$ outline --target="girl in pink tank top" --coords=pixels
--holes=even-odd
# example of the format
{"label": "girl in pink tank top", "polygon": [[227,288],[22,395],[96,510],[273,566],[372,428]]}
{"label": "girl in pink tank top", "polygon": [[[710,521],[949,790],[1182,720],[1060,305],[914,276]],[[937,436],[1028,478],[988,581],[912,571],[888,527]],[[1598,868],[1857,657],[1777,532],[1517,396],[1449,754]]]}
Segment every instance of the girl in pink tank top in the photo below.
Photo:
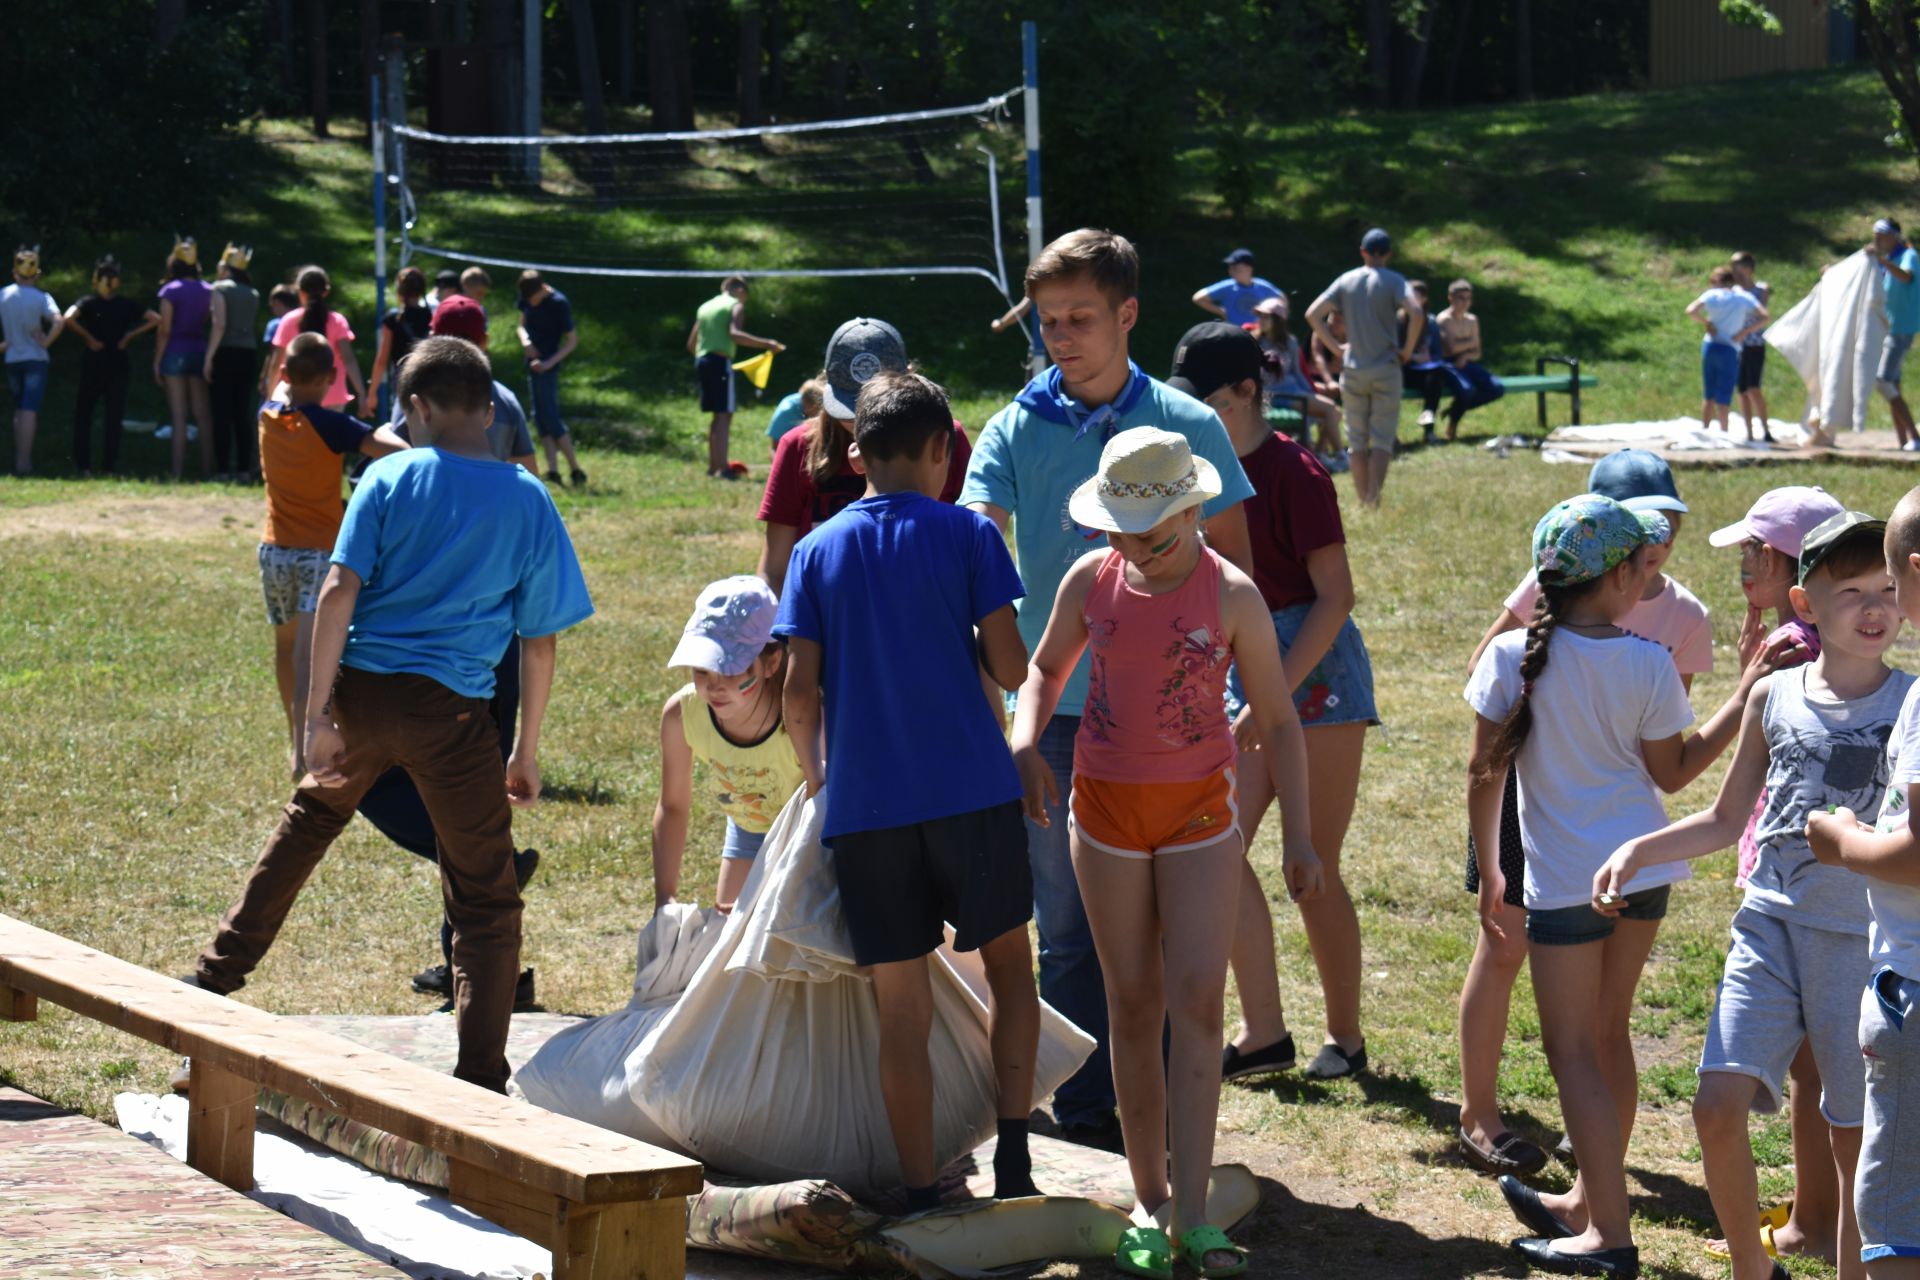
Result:
{"label": "girl in pink tank top", "polygon": [[[1108,991],[1109,1041],[1125,1146],[1137,1196],[1156,1224],[1124,1233],[1115,1263],[1130,1274],[1162,1274],[1174,1250],[1205,1275],[1236,1274],[1246,1255],[1204,1216],[1221,1079],[1222,1004],[1244,856],[1235,807],[1236,746],[1223,704],[1228,668],[1236,662],[1264,748],[1248,753],[1248,767],[1267,769],[1282,812],[1285,879],[1295,900],[1318,894],[1323,870],[1310,845],[1303,734],[1284,675],[1272,618],[1253,580],[1201,544],[1202,506],[1222,489],[1212,464],[1193,456],[1184,435],[1138,427],[1116,435],[1103,450],[1099,473],[1073,493],[1068,512],[1082,525],[1107,531],[1110,550],[1085,556],[1066,575],[1019,697],[1012,742],[1030,820],[1044,826],[1060,785],[1038,753],[1037,742],[1076,663],[1091,649],[1089,693],[1076,742],[1069,819],[1073,863]],[[1170,1053],[1162,1060],[1162,1026],[1171,1027]]]}

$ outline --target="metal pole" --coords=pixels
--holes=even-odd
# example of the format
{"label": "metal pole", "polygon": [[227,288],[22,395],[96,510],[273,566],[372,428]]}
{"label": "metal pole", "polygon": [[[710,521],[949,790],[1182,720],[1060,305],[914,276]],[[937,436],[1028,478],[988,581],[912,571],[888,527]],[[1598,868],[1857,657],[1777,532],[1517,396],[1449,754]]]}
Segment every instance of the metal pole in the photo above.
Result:
{"label": "metal pole", "polygon": [[[1040,99],[1037,24],[1030,20],[1021,23],[1024,90],[1022,96],[1025,131],[1029,263],[1038,257],[1044,246],[1041,177]],[[1032,363],[1036,372],[1045,367],[1046,358],[1037,319],[1029,331],[1032,348]]]}
{"label": "metal pole", "polygon": [[386,182],[385,130],[380,77],[376,75],[371,78],[371,114],[370,118],[372,146],[374,241],[374,278],[376,294],[375,318],[384,315],[387,269]]}
{"label": "metal pole", "polygon": [[[541,114],[542,47],[541,27],[542,9],[541,0],[523,0],[522,119],[522,135],[535,139],[542,133]],[[530,144],[524,150],[523,162],[525,180],[530,184],[537,184],[540,177],[540,149]]]}
{"label": "metal pole", "polygon": [[979,151],[986,156],[988,169],[990,217],[994,255],[998,282],[1003,295],[1010,297],[1002,241],[996,157],[990,148],[978,147]]}

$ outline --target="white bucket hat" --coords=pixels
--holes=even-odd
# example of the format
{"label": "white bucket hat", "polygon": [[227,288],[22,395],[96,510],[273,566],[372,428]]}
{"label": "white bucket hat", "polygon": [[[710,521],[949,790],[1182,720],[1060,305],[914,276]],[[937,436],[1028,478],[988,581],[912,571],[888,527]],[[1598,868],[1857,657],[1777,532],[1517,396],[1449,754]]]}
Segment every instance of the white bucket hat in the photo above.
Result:
{"label": "white bucket hat", "polygon": [[1140,427],[1117,433],[1103,448],[1098,473],[1073,491],[1067,509],[1074,520],[1087,528],[1133,534],[1146,533],[1173,515],[1219,496],[1223,487],[1217,470],[1207,459],[1194,456],[1184,436],[1153,427]]}

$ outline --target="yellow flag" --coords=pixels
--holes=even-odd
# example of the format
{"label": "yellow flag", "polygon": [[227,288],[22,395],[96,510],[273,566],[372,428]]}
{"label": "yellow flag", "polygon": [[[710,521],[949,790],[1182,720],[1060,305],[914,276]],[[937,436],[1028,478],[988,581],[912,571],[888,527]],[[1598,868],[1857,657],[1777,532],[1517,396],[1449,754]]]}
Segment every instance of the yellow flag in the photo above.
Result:
{"label": "yellow flag", "polygon": [[764,390],[769,382],[774,352],[768,349],[751,358],[732,364],[733,369],[744,374],[756,390]]}

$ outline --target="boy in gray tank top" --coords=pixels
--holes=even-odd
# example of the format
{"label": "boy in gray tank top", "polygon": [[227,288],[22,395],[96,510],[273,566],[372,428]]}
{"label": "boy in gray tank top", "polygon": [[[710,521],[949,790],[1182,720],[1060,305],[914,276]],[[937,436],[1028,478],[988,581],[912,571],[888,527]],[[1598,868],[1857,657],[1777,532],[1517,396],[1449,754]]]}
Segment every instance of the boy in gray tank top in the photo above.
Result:
{"label": "boy in gray tank top", "polygon": [[1694,1114],[1711,1196],[1737,1275],[1766,1275],[1769,1267],[1759,1230],[1756,1176],[1746,1114],[1779,1110],[1788,1069],[1803,1039],[1812,1051],[1822,1083],[1821,1103],[1840,1180],[1840,1213],[1831,1230],[1841,1259],[1860,1257],[1853,1185],[1866,1103],[1859,1037],[1859,1004],[1869,976],[1867,880],[1852,871],[1818,863],[1804,834],[1811,815],[1840,807],[1863,813],[1887,787],[1886,746],[1914,676],[1888,668],[1884,659],[1902,625],[1884,555],[1885,522],[1857,512],[1842,512],[1807,534],[1791,599],[1796,613],[1820,629],[1823,647],[1812,664],[1770,675],[1756,684],[1748,700],[1736,755],[1713,807],[1621,847],[1595,877],[1595,909],[1619,910],[1614,895],[1635,869],[1695,857],[1734,845],[1765,786],[1767,800],[1755,831],[1760,855],[1732,925],[1732,941],[1703,1051]]}

